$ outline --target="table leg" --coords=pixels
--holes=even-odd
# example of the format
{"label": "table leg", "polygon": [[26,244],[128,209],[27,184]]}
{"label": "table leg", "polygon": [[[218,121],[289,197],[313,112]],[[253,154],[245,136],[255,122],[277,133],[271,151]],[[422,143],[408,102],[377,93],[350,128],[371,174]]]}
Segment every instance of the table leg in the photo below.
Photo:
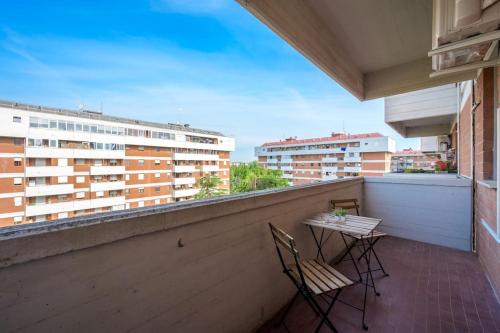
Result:
{"label": "table leg", "polygon": [[359,279],[360,282],[362,282],[362,277],[359,269],[353,256],[352,255],[351,250],[352,250],[354,246],[349,246],[346,241],[344,233],[340,232],[340,233],[345,245],[347,253],[350,257],[357,272]]}
{"label": "table leg", "polygon": [[314,231],[313,227],[309,225],[309,228],[312,234],[318,249],[317,250],[316,260],[320,255],[324,263],[325,261],[324,256],[322,252],[322,242],[324,231],[324,229],[322,229],[321,237],[321,241],[318,241],[318,240]]}

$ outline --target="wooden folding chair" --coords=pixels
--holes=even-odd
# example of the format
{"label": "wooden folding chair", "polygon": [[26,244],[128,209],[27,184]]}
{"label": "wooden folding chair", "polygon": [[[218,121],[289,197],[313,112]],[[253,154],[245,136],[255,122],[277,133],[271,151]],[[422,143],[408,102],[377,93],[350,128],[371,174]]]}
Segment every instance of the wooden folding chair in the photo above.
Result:
{"label": "wooden folding chair", "polygon": [[[283,268],[283,272],[288,276],[297,288],[297,292],[284,311],[279,322],[279,326],[283,323],[288,313],[299,294],[303,296],[314,312],[321,317],[321,321],[314,332],[318,332],[325,323],[333,332],[338,332],[328,317],[328,316],[342,289],[354,283],[329,265],[316,259],[301,260],[293,238],[282,230],[269,223],[271,231],[276,247],[277,253]],[[326,311],[321,307],[315,299],[319,296],[327,305]],[[287,263],[287,259],[291,259],[290,254],[293,259],[291,263]],[[334,296],[328,295],[335,290]]]}
{"label": "wooden folding chair", "polygon": [[[350,255],[350,251],[355,247],[360,250],[361,254],[357,259],[358,262],[365,256],[370,248],[370,246],[379,266],[379,268],[373,271],[381,270],[385,277],[389,275],[385,270],[374,248],[374,245],[387,234],[378,230],[374,230],[371,236],[370,235],[371,241],[366,247],[364,242],[367,237],[362,236],[353,234],[345,234],[354,240],[349,247],[346,243],[347,251],[343,255],[337,262],[337,264],[343,261],[346,256]],[[331,207],[333,210],[341,208],[351,211],[355,210],[357,216],[359,216],[359,209],[360,207],[356,198],[351,199],[331,200]],[[352,255],[350,260],[353,260]],[[361,241],[361,245],[359,244]]]}

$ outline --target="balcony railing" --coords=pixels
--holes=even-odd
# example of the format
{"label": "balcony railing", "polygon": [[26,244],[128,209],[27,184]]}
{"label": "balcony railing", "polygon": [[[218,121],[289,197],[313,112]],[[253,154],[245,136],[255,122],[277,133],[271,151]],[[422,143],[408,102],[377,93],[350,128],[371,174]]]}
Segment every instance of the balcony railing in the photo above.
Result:
{"label": "balcony railing", "polygon": [[32,167],[26,167],[25,174],[26,172],[26,177],[47,177],[68,176],[73,175],[73,166],[34,166]]}
{"label": "balcony railing", "polygon": [[26,197],[43,196],[53,195],[68,194],[74,192],[74,188],[73,184],[56,184],[52,185],[41,185],[29,186],[25,188],[25,193]]}

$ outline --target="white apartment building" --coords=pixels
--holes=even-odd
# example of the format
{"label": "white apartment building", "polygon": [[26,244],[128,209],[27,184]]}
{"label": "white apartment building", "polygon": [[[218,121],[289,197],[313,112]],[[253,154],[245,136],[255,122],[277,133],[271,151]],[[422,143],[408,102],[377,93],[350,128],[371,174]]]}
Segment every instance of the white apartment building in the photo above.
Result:
{"label": "white apartment building", "polygon": [[142,207],[190,199],[199,192],[195,182],[206,174],[218,175],[222,180],[221,189],[229,190],[230,151],[234,151],[235,140],[220,133],[191,128],[187,125],[163,124],[103,115],[97,112],[67,110],[0,101],[0,226],[57,219],[112,210]]}
{"label": "white apartment building", "polygon": [[260,164],[269,169],[281,170],[284,178],[289,180],[290,185],[296,185],[328,180],[365,175],[375,176],[390,172],[391,160],[391,153],[395,152],[395,143],[393,139],[378,133],[356,134],[347,134],[333,133],[328,137],[305,139],[289,138],[281,141],[266,143],[254,150]]}

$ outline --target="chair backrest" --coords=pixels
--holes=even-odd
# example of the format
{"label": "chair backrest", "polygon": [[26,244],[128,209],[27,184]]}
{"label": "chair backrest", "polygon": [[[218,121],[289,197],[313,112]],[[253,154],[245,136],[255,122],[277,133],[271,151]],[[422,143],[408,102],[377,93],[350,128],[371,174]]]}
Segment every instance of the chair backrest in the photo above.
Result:
{"label": "chair backrest", "polygon": [[355,198],[350,199],[330,200],[331,208],[334,210],[338,208],[342,208],[348,210],[354,210],[356,211],[356,215],[360,215],[359,211],[359,207],[360,207],[356,198]]}
{"label": "chair backrest", "polygon": [[269,224],[278,255],[281,263],[283,267],[283,271],[297,284],[299,283],[296,276],[292,274],[292,270],[290,266],[286,263],[285,258],[285,254],[288,253],[294,258],[294,266],[297,267],[298,272],[300,280],[304,283],[304,278],[301,270],[300,263],[300,259],[299,252],[296,248],[294,238],[282,230],[278,228],[271,223]]}

